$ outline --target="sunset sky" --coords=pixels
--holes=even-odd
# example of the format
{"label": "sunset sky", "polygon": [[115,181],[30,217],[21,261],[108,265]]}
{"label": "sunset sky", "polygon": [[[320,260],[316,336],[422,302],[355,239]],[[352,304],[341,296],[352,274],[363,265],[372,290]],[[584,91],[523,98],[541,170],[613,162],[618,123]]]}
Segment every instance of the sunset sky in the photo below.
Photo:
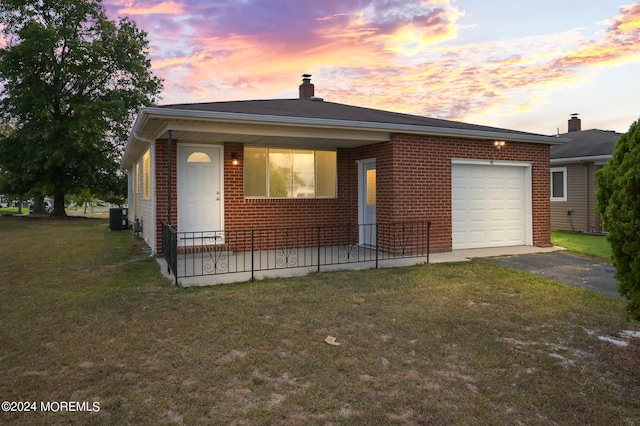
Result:
{"label": "sunset sky", "polygon": [[556,0],[254,0],[104,0],[110,18],[127,15],[149,34],[153,71],[165,81],[162,104],[254,99],[297,98],[302,73],[311,73],[316,95],[328,101],[547,134],[565,133],[570,113],[580,113],[583,130],[594,128],[624,132],[640,117],[640,3],[609,0],[580,1]]}

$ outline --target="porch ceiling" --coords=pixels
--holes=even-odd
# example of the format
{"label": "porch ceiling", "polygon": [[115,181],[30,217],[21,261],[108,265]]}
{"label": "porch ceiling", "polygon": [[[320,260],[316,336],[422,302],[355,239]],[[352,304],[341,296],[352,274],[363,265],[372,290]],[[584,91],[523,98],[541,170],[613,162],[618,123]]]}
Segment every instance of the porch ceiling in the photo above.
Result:
{"label": "porch ceiling", "polygon": [[318,127],[256,124],[220,122],[185,120],[176,119],[172,120],[150,118],[145,127],[145,137],[153,140],[160,139],[167,139],[170,130],[172,134],[172,138],[177,141],[204,143],[215,143],[234,142],[257,146],[279,146],[309,148],[325,147],[330,148],[350,148],[390,140],[390,133],[325,127]]}

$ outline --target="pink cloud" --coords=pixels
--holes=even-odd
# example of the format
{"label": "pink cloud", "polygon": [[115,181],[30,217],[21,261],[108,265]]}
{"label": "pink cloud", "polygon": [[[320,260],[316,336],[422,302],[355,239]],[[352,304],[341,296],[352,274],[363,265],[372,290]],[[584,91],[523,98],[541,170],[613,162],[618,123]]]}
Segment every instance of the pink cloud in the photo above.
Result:
{"label": "pink cloud", "polygon": [[[640,19],[640,4],[623,7],[616,16],[606,22],[606,31],[588,40],[579,30],[489,43],[455,44],[463,14],[451,0],[425,2],[418,0],[369,0],[360,2],[287,0],[220,1],[213,3],[205,0],[165,1],[107,0],[107,9],[111,15],[129,14],[150,34],[153,67],[165,81],[165,103],[296,96],[300,74],[313,73],[317,94],[333,101],[438,117],[459,119],[505,105],[516,105],[515,109],[526,108],[543,101],[546,94],[558,87],[580,83],[582,71],[597,66],[638,60]],[[535,98],[529,94],[538,91]]]}
{"label": "pink cloud", "polygon": [[555,89],[585,83],[585,73],[597,66],[607,66],[640,61],[640,4],[620,8],[620,13],[607,22],[608,28],[603,34],[592,40],[587,40],[575,30],[567,33],[480,44],[431,49],[431,53],[420,61],[408,63],[404,66],[390,66],[376,71],[368,68],[363,73],[361,68],[343,68],[333,71],[331,81],[345,81],[338,86],[329,89],[330,96],[348,103],[365,101],[369,106],[453,119],[461,119],[497,108],[508,114],[529,109],[544,102],[545,97]]}
{"label": "pink cloud", "polygon": [[612,65],[633,61],[640,59],[640,2],[632,5],[622,7],[619,14],[607,22],[609,26],[602,39],[589,42],[571,52],[559,60],[559,66],[579,66]]}
{"label": "pink cloud", "polygon": [[640,3],[635,3],[635,4],[624,6],[620,9],[620,14],[612,19],[610,22],[609,32],[614,33],[628,33],[633,32],[637,38],[638,34],[638,30],[640,27]]}
{"label": "pink cloud", "polygon": [[[113,14],[129,14],[150,33],[153,65],[165,80],[166,94],[171,98],[177,93],[184,93],[183,87],[215,87],[217,91],[208,93],[207,99],[224,97],[233,90],[236,96],[256,97],[275,89],[285,91],[290,88],[292,77],[330,64],[335,67],[355,66],[364,60],[383,62],[383,57],[390,61],[396,53],[409,52],[439,41],[455,33],[455,21],[460,14],[445,1],[428,8],[419,0],[402,1],[372,0],[358,4],[336,0],[318,2],[295,0],[259,0],[251,2],[225,1],[214,3],[198,0],[191,0],[188,5],[174,2],[133,1],[112,1],[108,9]],[[204,96],[207,92],[199,89],[197,97]]]}
{"label": "pink cloud", "polygon": [[153,4],[149,4],[145,1],[143,5],[138,2],[128,1],[122,1],[120,2],[112,2],[113,5],[117,7],[117,13],[121,15],[130,15],[128,16],[143,15],[170,14],[183,14],[185,11],[185,6],[183,3],[179,3],[172,1],[163,1]]}

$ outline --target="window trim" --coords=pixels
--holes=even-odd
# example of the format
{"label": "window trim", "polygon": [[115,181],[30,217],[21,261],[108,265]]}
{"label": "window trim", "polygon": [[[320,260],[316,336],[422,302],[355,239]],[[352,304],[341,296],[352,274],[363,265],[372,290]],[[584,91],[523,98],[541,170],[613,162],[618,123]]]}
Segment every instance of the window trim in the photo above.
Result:
{"label": "window trim", "polygon": [[143,166],[142,165],[143,175],[143,195],[144,199],[151,199],[151,150],[149,149],[143,154],[142,158]]}
{"label": "window trim", "polygon": [[[555,167],[550,169],[550,200],[553,202],[567,202],[567,167]],[[553,180],[554,173],[559,173],[557,172],[562,172],[563,186],[563,197],[554,197],[553,191],[554,187],[554,178]]]}
{"label": "window trim", "polygon": [[134,191],[136,195],[142,193],[142,181],[141,177],[142,171],[142,160],[141,158],[135,163],[134,180]]}

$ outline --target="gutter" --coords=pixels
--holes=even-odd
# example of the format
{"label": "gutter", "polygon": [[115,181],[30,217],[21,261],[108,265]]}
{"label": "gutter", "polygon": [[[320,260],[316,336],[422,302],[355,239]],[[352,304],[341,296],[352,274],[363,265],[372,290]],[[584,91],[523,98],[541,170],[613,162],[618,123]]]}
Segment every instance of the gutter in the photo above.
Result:
{"label": "gutter", "polygon": [[137,132],[133,131],[132,134],[134,137],[134,139],[151,144],[154,144],[155,142],[155,141],[148,138],[143,137],[139,136]]}
{"label": "gutter", "polygon": [[606,163],[610,158],[611,160],[612,155],[597,155],[595,156],[569,157],[563,158],[554,158],[550,160],[551,165],[552,164],[575,163],[588,162],[602,162]]}
{"label": "gutter", "polygon": [[[236,123],[240,121],[247,124],[264,124],[309,127],[339,128],[353,130],[364,130],[377,132],[415,134],[424,134],[440,136],[456,136],[480,139],[501,139],[511,141],[541,143],[552,145],[560,145],[572,140],[568,138],[563,138],[521,133],[508,133],[496,131],[489,131],[462,129],[455,129],[442,127],[368,122],[332,119],[321,119],[302,117],[279,116],[254,114],[171,109],[154,107],[142,108],[140,114],[144,114],[148,119],[155,118],[195,119]],[[140,126],[134,126],[134,131]]]}
{"label": "gutter", "polygon": [[140,110],[131,130],[130,135],[127,141],[120,165],[120,170],[125,170],[125,163],[134,140],[137,140],[151,144],[156,143],[153,140],[140,136],[137,131],[147,122],[149,117],[145,112],[145,108],[143,106]]}

